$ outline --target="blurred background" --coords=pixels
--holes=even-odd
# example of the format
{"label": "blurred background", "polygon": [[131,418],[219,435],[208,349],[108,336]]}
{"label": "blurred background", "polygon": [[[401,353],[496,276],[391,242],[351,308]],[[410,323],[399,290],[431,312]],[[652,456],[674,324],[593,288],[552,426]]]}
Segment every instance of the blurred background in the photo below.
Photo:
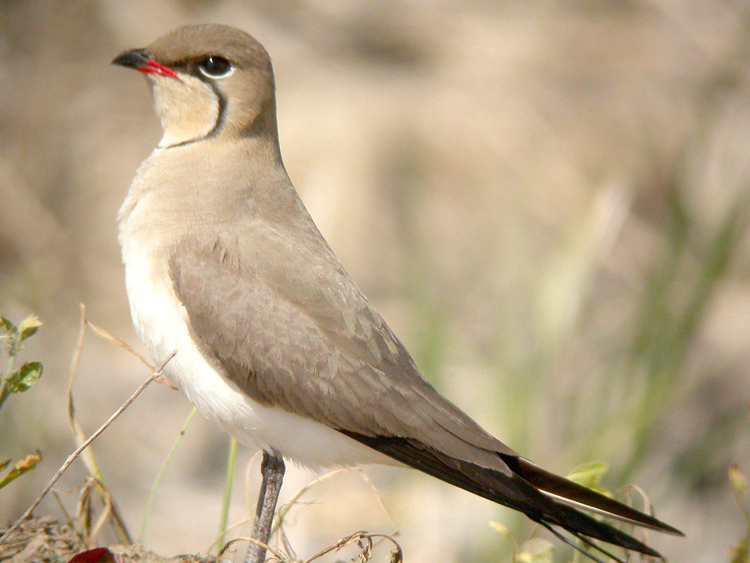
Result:
{"label": "blurred background", "polygon": [[[314,218],[350,273],[404,342],[434,385],[510,446],[551,470],[565,474],[584,461],[605,460],[610,467],[603,484],[613,490],[632,482],[645,490],[659,517],[686,532],[686,539],[651,534],[650,543],[672,561],[725,562],[748,528],[726,477],[732,463],[750,472],[750,236],[747,229],[750,188],[750,3],[746,0],[562,0],[528,1],[308,0],[210,1],[48,1],[0,2],[0,311],[15,321],[35,312],[45,324],[23,355],[44,362],[45,376],[31,392],[11,397],[0,413],[0,458],[18,459],[39,447],[44,457],[41,465],[0,492],[0,522],[19,516],[75,446],[66,418],[66,388],[79,331],[81,302],[90,320],[143,351],[130,323],[116,234],[116,213],[137,168],[161,137],[148,90],[140,75],[108,64],[121,50],[144,46],[180,24],[216,22],[238,26],[261,40],[273,57],[277,79],[279,126],[285,165]],[[521,543],[531,535],[549,537],[513,512],[411,471],[375,468],[367,470],[395,521],[407,561],[511,561],[510,541],[488,524],[501,521]],[[205,551],[216,540],[228,441],[220,431],[196,416],[157,491],[144,542],[163,554]],[[93,444],[104,476],[135,537],[139,532],[149,488],[191,410],[186,398],[164,386],[152,386]],[[286,528],[302,559],[360,528],[390,534],[396,530],[365,481],[354,471],[337,475],[311,490],[290,513]],[[132,356],[88,331],[74,389],[78,419],[92,433],[150,373]],[[238,522],[252,507],[259,482],[258,457],[241,447],[230,522]],[[74,506],[85,471],[79,460],[58,485],[63,503]],[[281,502],[317,475],[290,465]],[[51,496],[36,513],[62,514]],[[558,561],[570,561],[570,553],[558,543]]]}

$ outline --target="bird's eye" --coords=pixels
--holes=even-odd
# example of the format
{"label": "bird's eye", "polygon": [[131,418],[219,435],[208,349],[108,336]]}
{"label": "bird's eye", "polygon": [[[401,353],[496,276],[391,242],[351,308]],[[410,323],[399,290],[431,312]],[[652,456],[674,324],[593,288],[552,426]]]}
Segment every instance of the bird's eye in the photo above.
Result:
{"label": "bird's eye", "polygon": [[223,78],[232,74],[234,70],[233,65],[225,58],[218,56],[209,56],[198,62],[198,67],[201,73],[207,77],[215,79]]}

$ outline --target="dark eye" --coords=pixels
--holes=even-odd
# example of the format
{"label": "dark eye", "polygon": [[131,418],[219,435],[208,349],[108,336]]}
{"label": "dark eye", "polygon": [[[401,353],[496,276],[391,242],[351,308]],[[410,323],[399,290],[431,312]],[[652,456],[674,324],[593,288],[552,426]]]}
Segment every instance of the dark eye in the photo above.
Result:
{"label": "dark eye", "polygon": [[234,68],[228,60],[219,56],[209,56],[199,61],[198,66],[201,73],[207,77],[216,79],[225,77],[229,75],[233,72]]}

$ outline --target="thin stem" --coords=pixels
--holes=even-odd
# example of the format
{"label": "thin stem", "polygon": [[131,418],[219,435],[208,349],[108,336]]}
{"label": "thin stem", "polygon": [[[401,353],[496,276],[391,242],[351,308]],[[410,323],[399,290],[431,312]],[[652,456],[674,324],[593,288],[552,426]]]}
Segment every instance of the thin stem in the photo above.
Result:
{"label": "thin stem", "polygon": [[221,515],[220,514],[218,549],[224,540],[224,536],[227,529],[233,486],[234,476],[237,454],[238,444],[236,439],[232,438],[230,442],[227,461],[227,465]]}
{"label": "thin stem", "polygon": [[140,544],[145,544],[145,537],[147,526],[147,521],[158,487],[167,467],[173,458],[175,453],[194,417],[198,410],[193,407],[190,412],[180,432],[159,471],[149,491],[144,511],[140,534],[138,540]]}

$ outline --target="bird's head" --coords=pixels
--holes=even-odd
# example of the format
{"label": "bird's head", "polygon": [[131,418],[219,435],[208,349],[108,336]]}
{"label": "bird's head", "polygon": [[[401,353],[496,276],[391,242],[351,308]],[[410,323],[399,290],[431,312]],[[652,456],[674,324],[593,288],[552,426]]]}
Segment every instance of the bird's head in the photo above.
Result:
{"label": "bird's head", "polygon": [[224,25],[208,24],[181,27],[167,34],[145,48],[125,51],[116,57],[111,63],[138,70],[145,74],[152,88],[156,109],[161,121],[164,134],[159,146],[166,147],[190,143],[210,138],[227,138],[249,136],[269,136],[276,139],[276,127],[274,81],[270,57],[262,45],[252,37],[240,30]]}

